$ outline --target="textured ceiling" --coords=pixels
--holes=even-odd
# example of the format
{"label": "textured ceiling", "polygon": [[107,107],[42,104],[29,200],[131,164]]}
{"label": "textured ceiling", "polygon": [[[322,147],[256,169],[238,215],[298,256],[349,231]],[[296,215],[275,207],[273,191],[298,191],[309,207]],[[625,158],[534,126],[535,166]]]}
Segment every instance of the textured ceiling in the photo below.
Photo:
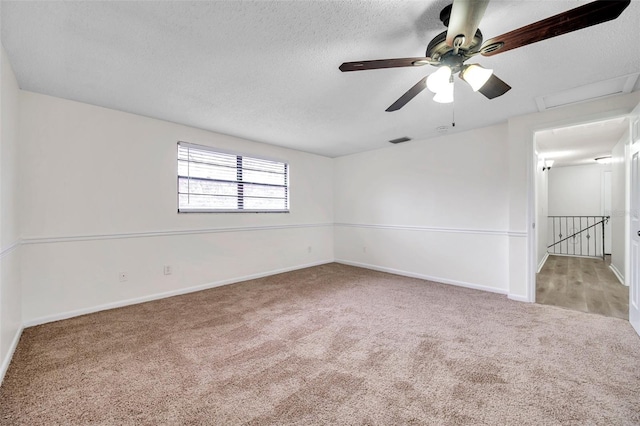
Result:
{"label": "textured ceiling", "polygon": [[[389,145],[388,140],[404,136],[419,140],[437,136],[436,128],[451,125],[453,106],[434,103],[426,90],[399,111],[389,113],[384,110],[415,83],[435,69],[430,66],[342,73],[337,68],[343,61],[423,56],[428,42],[444,29],[437,15],[450,1],[384,1],[238,1],[194,2],[147,1],[131,2],[2,2],[2,40],[22,89],[121,110],[272,144],[334,157]],[[537,111],[535,97],[640,71],[640,2],[634,1],[617,20],[470,63],[481,62],[514,88],[503,96],[490,101],[457,80],[455,110],[456,125],[452,133],[503,122],[509,117]],[[585,1],[491,1],[480,27],[486,39],[586,3]]]}
{"label": "textured ceiling", "polygon": [[612,148],[618,143],[629,126],[628,120],[623,117],[572,126],[564,127],[542,131],[536,133],[536,146],[540,157],[554,160],[553,167],[595,164],[595,158],[611,155]]}

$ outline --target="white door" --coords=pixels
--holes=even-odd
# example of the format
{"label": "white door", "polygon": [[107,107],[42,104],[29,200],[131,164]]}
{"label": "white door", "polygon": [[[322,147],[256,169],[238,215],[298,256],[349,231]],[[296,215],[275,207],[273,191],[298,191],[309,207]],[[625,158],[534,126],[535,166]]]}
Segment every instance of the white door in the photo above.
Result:
{"label": "white door", "polygon": [[630,254],[629,258],[630,262],[630,283],[629,318],[630,322],[639,335],[640,333],[640,135],[638,135],[638,116],[631,119],[634,120],[632,134],[631,157],[631,183],[630,188],[631,192],[630,219]]}

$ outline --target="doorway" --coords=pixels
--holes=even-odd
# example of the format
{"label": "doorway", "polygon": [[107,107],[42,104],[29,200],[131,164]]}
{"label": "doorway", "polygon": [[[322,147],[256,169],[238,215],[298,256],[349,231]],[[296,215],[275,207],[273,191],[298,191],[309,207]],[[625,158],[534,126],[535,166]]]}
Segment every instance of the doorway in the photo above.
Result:
{"label": "doorway", "polygon": [[626,255],[625,230],[625,208],[627,190],[626,186],[625,151],[629,138],[629,119],[624,116],[542,130],[535,133],[534,142],[536,153],[535,190],[536,233],[537,245],[536,253],[538,266],[535,283],[535,299],[537,303],[546,304],[628,320],[629,304],[629,289],[623,282]]}

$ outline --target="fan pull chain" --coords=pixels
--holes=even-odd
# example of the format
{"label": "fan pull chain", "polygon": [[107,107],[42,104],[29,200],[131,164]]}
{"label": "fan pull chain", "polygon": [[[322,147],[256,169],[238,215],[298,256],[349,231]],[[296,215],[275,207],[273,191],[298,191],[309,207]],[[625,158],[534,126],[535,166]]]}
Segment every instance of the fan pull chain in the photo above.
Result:
{"label": "fan pull chain", "polygon": [[[453,85],[453,91],[454,93],[452,105],[452,127],[455,127],[455,85]],[[450,81],[452,85],[453,83],[453,74],[450,78]]]}
{"label": "fan pull chain", "polygon": [[452,127],[455,127],[455,102],[453,106],[452,104]]}

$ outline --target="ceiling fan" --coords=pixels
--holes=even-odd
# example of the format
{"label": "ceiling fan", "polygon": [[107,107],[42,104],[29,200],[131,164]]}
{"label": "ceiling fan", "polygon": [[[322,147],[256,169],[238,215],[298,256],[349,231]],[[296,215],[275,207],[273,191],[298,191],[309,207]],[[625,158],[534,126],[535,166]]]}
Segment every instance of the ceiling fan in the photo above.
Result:
{"label": "ceiling fan", "polygon": [[479,54],[483,56],[491,56],[547,39],[616,19],[630,4],[630,0],[598,0],[517,29],[490,39],[483,43],[483,36],[478,27],[490,0],[454,0],[452,4],[444,8],[440,14],[440,19],[448,29],[435,37],[428,45],[425,57],[418,57],[345,62],[338,68],[343,72],[428,65],[438,67],[437,71],[422,79],[385,110],[395,111],[401,108],[426,88],[435,93],[434,101],[444,103],[453,102],[453,77],[456,73],[476,91],[491,99],[501,96],[512,88],[494,74],[492,70],[484,68],[477,64],[465,64],[466,61]]}

